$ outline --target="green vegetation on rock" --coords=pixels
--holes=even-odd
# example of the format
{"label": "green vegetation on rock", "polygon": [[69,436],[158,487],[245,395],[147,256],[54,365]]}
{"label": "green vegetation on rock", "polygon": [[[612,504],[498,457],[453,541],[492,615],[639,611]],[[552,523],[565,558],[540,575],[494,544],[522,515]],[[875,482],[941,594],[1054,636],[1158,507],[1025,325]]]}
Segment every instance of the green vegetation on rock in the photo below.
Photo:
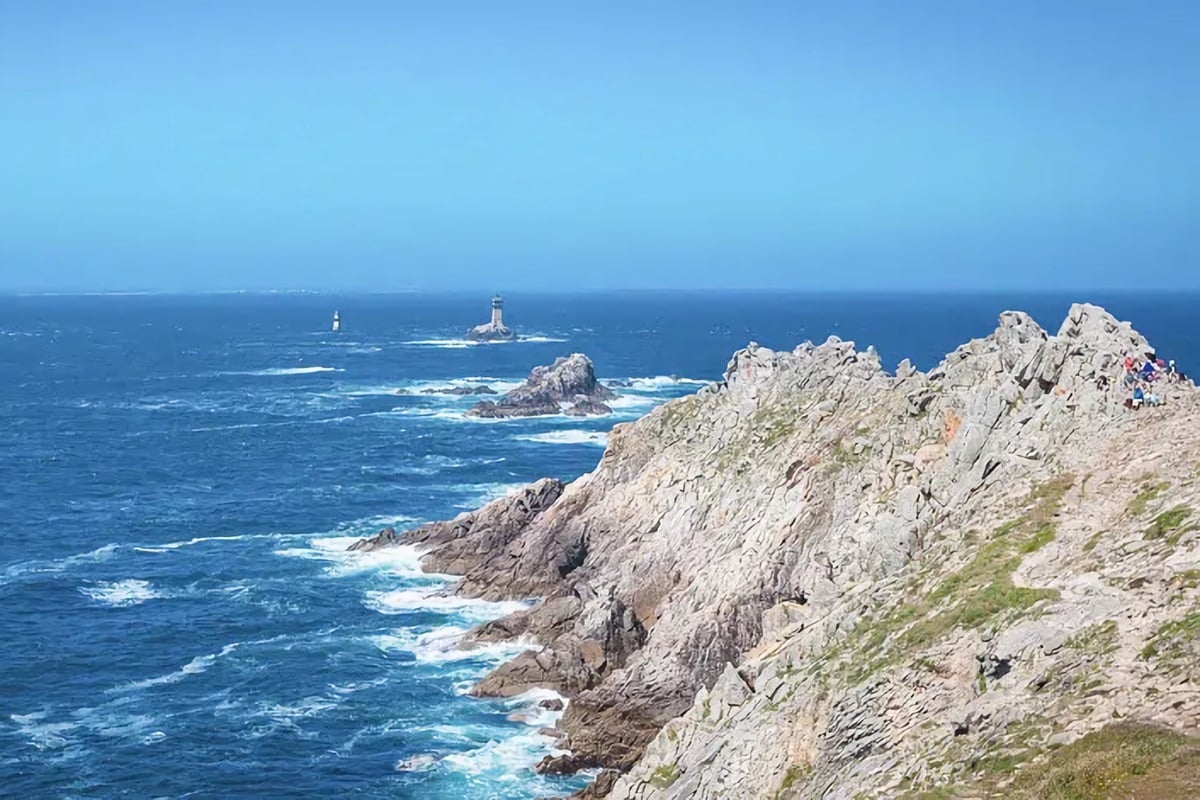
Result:
{"label": "green vegetation on rock", "polygon": [[845,645],[852,679],[861,680],[880,668],[897,663],[926,648],[958,628],[977,628],[1003,617],[1022,614],[1040,601],[1059,597],[1057,590],[1015,586],[1011,577],[1025,556],[1036,551],[1054,539],[1055,532],[1052,521],[1065,493],[1073,483],[1072,475],[1064,475],[1033,489],[1028,497],[1025,514],[999,528],[966,565],[924,594],[917,592],[913,598],[879,616],[864,618],[854,630]]}
{"label": "green vegetation on rock", "polygon": [[813,769],[812,765],[807,763],[802,763],[789,766],[779,787],[772,796],[772,800],[783,800],[788,797],[792,789],[800,782],[807,778],[812,773]]}
{"label": "green vegetation on rock", "polygon": [[1117,647],[1118,629],[1117,623],[1113,620],[1108,620],[1101,623],[1094,624],[1079,631],[1065,642],[1066,647],[1088,654],[1105,655],[1114,651]]}
{"label": "green vegetation on rock", "polygon": [[1196,797],[1200,786],[1200,748],[1194,740],[1170,730],[1138,723],[1119,723],[1089,734],[1072,744],[1052,752],[1045,761],[1033,764],[1018,773],[1006,795],[1017,800],[1102,800],[1131,797],[1161,800],[1182,800]]}
{"label": "green vegetation on rock", "polygon": [[1173,547],[1185,533],[1195,530],[1195,525],[1184,527],[1184,523],[1192,514],[1191,508],[1184,505],[1178,505],[1169,510],[1158,515],[1144,533],[1144,539],[1149,540],[1163,539]]}
{"label": "green vegetation on rock", "polygon": [[656,788],[663,789],[670,787],[677,781],[681,774],[676,764],[670,765],[661,765],[652,772],[648,782]]}
{"label": "green vegetation on rock", "polygon": [[1143,484],[1139,492],[1128,505],[1126,511],[1132,517],[1137,517],[1142,515],[1146,512],[1148,504],[1159,497],[1169,486],[1168,482],[1148,482]]}
{"label": "green vegetation on rock", "polygon": [[1154,633],[1140,653],[1142,659],[1148,660],[1152,658],[1162,660],[1195,659],[1200,653],[1200,610],[1189,614],[1182,619],[1166,623]]}

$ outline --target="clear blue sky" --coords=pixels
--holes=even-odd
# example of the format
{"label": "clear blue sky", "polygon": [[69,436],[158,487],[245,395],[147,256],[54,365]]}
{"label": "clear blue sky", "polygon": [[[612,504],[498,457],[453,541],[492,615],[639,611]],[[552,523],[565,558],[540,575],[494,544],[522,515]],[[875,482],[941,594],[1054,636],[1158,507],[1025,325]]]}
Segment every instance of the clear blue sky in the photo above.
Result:
{"label": "clear blue sky", "polygon": [[336,289],[735,286],[922,288],[1200,286],[1200,2],[1006,1],[984,2],[528,2],[524,0],[345,2],[0,1],[0,290]]}

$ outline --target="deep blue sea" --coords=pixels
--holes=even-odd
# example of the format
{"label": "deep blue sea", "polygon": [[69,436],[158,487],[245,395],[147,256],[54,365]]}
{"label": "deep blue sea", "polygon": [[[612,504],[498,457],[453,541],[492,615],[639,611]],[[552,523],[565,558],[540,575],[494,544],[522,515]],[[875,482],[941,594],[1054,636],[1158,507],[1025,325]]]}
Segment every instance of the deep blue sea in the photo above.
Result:
{"label": "deep blue sea", "polygon": [[[1136,326],[1185,370],[1200,372],[1196,295],[928,296],[684,292],[509,296],[505,318],[531,341],[471,347],[459,337],[488,315],[488,294],[339,296],[314,294],[171,296],[0,296],[0,795],[23,797],[251,797],[526,798],[569,793],[581,780],[540,778],[531,769],[552,744],[538,732],[554,715],[530,712],[540,695],[501,702],[468,698],[465,689],[518,646],[463,652],[455,646],[468,627],[521,605],[461,601],[446,593],[447,578],[422,574],[411,550],[356,556],[343,551],[356,537],[455,515],[546,474],[571,479],[595,466],[608,428],[721,375],[731,353],[751,340],[780,349],[831,334],[878,347],[888,368],[907,355],[925,369],[962,341],[989,333],[1004,308],[1023,307],[1053,333],[1074,298],[1101,302]],[[592,357],[601,378],[633,381],[608,418],[480,422],[463,417],[471,399],[421,393],[421,389],[485,382],[502,391],[534,367],[576,350]],[[333,310],[341,311],[342,332],[329,332]]]}

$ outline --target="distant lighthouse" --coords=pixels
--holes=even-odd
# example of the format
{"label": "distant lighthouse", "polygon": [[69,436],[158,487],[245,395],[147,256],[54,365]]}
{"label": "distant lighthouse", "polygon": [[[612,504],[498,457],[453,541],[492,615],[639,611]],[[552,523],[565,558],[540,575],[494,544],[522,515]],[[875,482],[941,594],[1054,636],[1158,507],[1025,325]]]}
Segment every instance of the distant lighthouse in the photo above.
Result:
{"label": "distant lighthouse", "polygon": [[497,293],[491,300],[491,318],[489,323],[476,326],[467,332],[467,338],[475,341],[486,342],[496,342],[511,341],[517,338],[516,334],[504,325],[503,318],[503,298]]}

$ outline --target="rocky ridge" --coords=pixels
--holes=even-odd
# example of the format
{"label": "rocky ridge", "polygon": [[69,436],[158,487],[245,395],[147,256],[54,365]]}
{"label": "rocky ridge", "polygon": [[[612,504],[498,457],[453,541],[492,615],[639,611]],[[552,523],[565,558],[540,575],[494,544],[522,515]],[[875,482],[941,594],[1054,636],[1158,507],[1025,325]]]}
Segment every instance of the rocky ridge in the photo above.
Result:
{"label": "rocky ridge", "polygon": [[895,375],[885,373],[875,352],[834,338],[781,354],[752,344],[732,357],[723,381],[614,429],[598,468],[568,485],[548,479],[455,520],[422,526],[397,540],[427,547],[426,568],[463,575],[459,593],[487,598],[542,597],[534,607],[480,628],[478,639],[534,636],[546,646],[501,666],[474,689],[480,695],[510,695],[541,685],[573,696],[559,727],[572,755],[543,764],[548,771],[610,766],[585,795],[621,798],[829,798],[988,795],[1038,774],[1052,745],[1076,744],[1127,719],[1193,732],[1200,715],[1200,516],[1200,396],[1190,383],[1167,386],[1165,406],[1128,413],[1116,388],[1100,388],[1099,375],[1117,386],[1123,355],[1150,349],[1136,331],[1095,306],[1076,305],[1053,337],[1023,313],[1005,312],[993,334],[963,345],[925,374],[902,362]]}
{"label": "rocky ridge", "polygon": [[616,396],[609,388],[597,382],[593,362],[585,355],[576,353],[569,356],[556,359],[552,365],[535,367],[523,383],[496,401],[480,401],[468,411],[469,415],[484,418],[504,418],[564,414],[579,416],[610,413],[612,409],[604,403]]}

